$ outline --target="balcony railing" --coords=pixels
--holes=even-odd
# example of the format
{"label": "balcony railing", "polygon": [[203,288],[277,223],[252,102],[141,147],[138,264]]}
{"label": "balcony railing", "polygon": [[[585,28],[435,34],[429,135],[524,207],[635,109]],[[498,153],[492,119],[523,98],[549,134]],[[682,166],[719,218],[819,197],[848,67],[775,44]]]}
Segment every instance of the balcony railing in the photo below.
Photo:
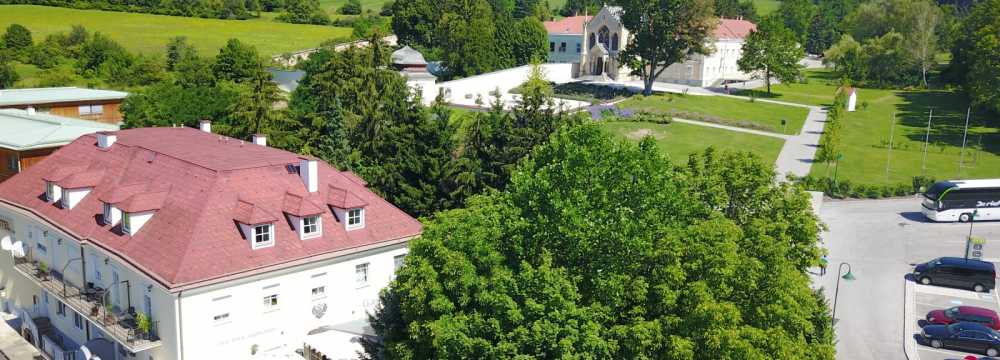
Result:
{"label": "balcony railing", "polygon": [[131,311],[120,312],[109,306],[108,297],[108,291],[99,287],[89,286],[81,288],[68,281],[58,272],[54,272],[46,265],[35,258],[32,249],[26,249],[24,257],[14,257],[15,269],[36,283],[113,338],[131,352],[137,352],[157,347],[162,344],[158,335],[158,321],[150,321],[149,331],[145,332],[139,329],[137,318]]}

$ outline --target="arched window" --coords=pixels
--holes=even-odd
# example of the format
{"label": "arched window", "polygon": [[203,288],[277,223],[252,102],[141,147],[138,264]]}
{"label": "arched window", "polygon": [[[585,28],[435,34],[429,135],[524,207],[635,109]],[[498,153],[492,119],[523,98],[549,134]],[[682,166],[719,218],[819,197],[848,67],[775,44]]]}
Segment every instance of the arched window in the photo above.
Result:
{"label": "arched window", "polygon": [[588,49],[592,49],[596,43],[595,39],[595,35],[594,33],[590,33],[588,43]]}
{"label": "arched window", "polygon": [[616,33],[612,35],[611,44],[611,50],[616,52],[619,48],[619,35],[620,34]]}
{"label": "arched window", "polygon": [[599,29],[598,34],[598,41],[604,45],[606,49],[610,49],[609,34],[609,29],[605,26],[604,26]]}

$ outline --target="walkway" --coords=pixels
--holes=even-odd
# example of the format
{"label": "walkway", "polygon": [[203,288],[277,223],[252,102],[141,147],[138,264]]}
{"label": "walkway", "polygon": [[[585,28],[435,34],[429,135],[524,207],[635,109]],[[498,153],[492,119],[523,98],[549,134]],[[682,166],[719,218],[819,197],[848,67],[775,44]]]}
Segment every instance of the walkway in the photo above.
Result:
{"label": "walkway", "polygon": [[0,359],[7,358],[13,360],[29,360],[38,358],[41,354],[35,347],[22,338],[14,328],[19,322],[18,318],[11,314],[0,312],[0,317],[3,321],[0,325]]}
{"label": "walkway", "polygon": [[795,137],[795,136],[780,134],[772,132],[725,125],[707,122],[684,119],[675,117],[671,120],[676,122],[716,128],[739,132],[754,134],[756,135],[773,137],[782,139],[787,141]]}

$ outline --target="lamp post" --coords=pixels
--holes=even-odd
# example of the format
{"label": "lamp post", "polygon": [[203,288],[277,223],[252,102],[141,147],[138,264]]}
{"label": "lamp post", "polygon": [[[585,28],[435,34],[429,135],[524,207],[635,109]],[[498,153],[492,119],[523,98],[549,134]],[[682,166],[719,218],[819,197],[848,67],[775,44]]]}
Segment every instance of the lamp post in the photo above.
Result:
{"label": "lamp post", "polygon": [[975,217],[978,215],[978,208],[976,208],[970,216],[969,221],[970,224],[969,233],[967,237],[965,253],[964,259],[968,260],[968,256],[970,245],[971,245],[972,237],[973,226]]}
{"label": "lamp post", "polygon": [[[832,317],[832,321],[835,325],[836,319],[836,315],[837,303],[839,296],[839,285],[841,277],[842,279],[850,281],[855,279],[851,271],[851,265],[846,262],[841,262],[838,268],[838,276],[835,291],[835,296]],[[843,268],[846,264],[847,268],[847,272],[843,274]]]}

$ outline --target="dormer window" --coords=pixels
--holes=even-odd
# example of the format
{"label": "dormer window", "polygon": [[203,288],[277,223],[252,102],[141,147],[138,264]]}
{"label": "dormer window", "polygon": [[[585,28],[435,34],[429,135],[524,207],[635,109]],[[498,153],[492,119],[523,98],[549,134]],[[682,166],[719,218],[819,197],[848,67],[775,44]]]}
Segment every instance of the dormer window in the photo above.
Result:
{"label": "dormer window", "polygon": [[46,184],[46,197],[47,201],[52,202],[60,201],[62,193],[61,188],[52,181],[48,181]]}
{"label": "dormer window", "polygon": [[351,229],[364,227],[364,213],[363,208],[354,208],[348,210],[347,215],[347,228]]}
{"label": "dormer window", "polygon": [[273,246],[274,242],[273,231],[273,224],[259,224],[253,226],[252,230],[252,234],[253,248],[255,249]]}
{"label": "dormer window", "polygon": [[101,204],[104,206],[102,207],[103,221],[105,225],[110,225],[113,223],[112,214],[112,207],[110,203],[105,202]]}
{"label": "dormer window", "polygon": [[319,215],[313,216],[305,217],[301,219],[301,238],[304,239],[310,238],[317,237],[321,235],[321,219]]}
{"label": "dormer window", "polygon": [[131,235],[131,217],[129,213],[127,212],[123,212],[122,217],[122,229],[123,233]]}
{"label": "dormer window", "polygon": [[71,209],[69,190],[64,188],[61,192],[62,192],[60,199],[60,203],[61,207],[65,209]]}

